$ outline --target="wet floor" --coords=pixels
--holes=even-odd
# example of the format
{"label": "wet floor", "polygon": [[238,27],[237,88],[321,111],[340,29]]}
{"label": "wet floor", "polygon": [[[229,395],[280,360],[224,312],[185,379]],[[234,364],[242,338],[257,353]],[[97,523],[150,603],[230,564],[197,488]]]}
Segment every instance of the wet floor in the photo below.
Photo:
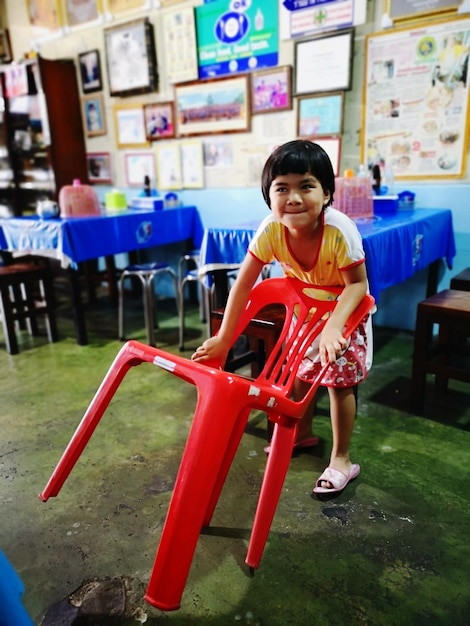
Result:
{"label": "wet floor", "polygon": [[[59,344],[48,344],[44,336],[33,338],[21,332],[19,356],[8,356],[0,333],[1,438],[0,443],[0,547],[25,583],[23,603],[36,625],[165,624],[183,625],[344,626],[429,626],[468,624],[470,560],[470,387],[451,381],[446,397],[436,398],[429,379],[424,417],[416,417],[408,412],[413,335],[390,329],[375,329],[375,364],[367,381],[360,386],[358,414],[352,445],[352,460],[361,464],[361,475],[339,496],[324,501],[311,496],[312,485],[327,463],[331,441],[327,397],[320,397],[314,431],[321,439],[318,448],[294,455],[260,567],[253,575],[243,562],[265,463],[266,423],[262,413],[251,416],[210,527],[201,533],[179,612],[162,613],[143,600],[194,406],[195,388],[150,365],[141,365],[128,374],[58,497],[43,503],[37,498],[122,343],[117,340],[117,312],[102,294],[88,314],[90,345],[80,347],[74,342],[71,315],[65,301],[59,306]],[[171,303],[163,303],[159,315],[158,346],[178,352],[177,320]],[[196,305],[188,316],[188,345],[195,347],[205,332]],[[146,340],[138,298],[126,323],[134,339]],[[214,414],[223,416],[223,407],[215,407]]]}

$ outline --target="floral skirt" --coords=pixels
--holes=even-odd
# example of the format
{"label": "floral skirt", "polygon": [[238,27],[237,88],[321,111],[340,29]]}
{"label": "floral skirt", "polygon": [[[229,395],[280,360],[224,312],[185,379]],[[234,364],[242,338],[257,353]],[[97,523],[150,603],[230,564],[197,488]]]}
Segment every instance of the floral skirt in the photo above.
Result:
{"label": "floral skirt", "polygon": [[[321,381],[321,386],[345,388],[353,386],[365,379],[372,364],[372,327],[371,316],[367,315],[352,334],[345,349],[335,362],[327,370]],[[319,356],[319,347],[320,337],[317,337],[307,351],[297,371],[297,377],[303,381],[313,383],[321,367]]]}

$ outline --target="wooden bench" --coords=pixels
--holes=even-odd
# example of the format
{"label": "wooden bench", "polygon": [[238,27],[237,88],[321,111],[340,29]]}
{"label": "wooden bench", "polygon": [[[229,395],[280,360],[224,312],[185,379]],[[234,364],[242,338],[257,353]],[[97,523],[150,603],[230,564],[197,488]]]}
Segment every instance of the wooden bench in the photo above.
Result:
{"label": "wooden bench", "polygon": [[[411,388],[411,411],[416,414],[422,414],[424,408],[426,375],[431,374],[435,376],[435,386],[438,393],[444,392],[447,388],[448,379],[470,382],[470,369],[469,365],[470,349],[468,342],[470,335],[470,291],[450,289],[440,292],[426,299],[418,304],[415,331]],[[433,325],[438,325],[437,341],[433,336]]]}

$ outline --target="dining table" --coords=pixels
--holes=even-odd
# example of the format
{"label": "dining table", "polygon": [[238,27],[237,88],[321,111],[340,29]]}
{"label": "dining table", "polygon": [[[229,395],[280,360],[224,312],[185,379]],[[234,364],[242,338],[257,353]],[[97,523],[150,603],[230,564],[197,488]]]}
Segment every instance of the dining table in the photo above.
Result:
{"label": "dining table", "polygon": [[57,260],[69,275],[71,300],[77,343],[83,345],[88,343],[86,325],[79,276],[80,265],[88,261],[104,258],[114,271],[114,255],[122,253],[134,254],[141,250],[184,241],[186,249],[199,248],[204,232],[201,218],[196,206],[181,206],[158,210],[140,209],[131,209],[115,212],[104,212],[100,215],[78,217],[43,219],[36,215],[21,217],[0,218],[0,251],[6,251],[14,257],[29,255]]}
{"label": "dining table", "polygon": [[[437,291],[439,272],[439,265],[443,258],[450,270],[456,253],[455,237],[451,210],[446,208],[414,208],[376,214],[372,217],[356,219],[355,222],[362,237],[370,292],[378,303],[381,292],[389,287],[403,282],[421,270],[427,269],[426,298]],[[224,306],[227,290],[227,271],[238,269],[261,222],[257,220],[220,227],[210,227],[205,229],[200,252],[201,274],[207,276],[214,287],[216,306]]]}

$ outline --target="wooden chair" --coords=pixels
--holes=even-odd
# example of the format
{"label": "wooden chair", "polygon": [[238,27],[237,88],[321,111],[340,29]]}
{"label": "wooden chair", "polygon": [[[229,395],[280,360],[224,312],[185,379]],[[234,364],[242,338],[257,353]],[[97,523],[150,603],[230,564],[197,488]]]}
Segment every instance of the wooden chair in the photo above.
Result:
{"label": "wooden chair", "polygon": [[49,270],[46,266],[23,262],[0,266],[0,313],[3,326],[7,351],[13,355],[19,352],[18,343],[15,330],[15,323],[21,328],[27,328],[31,335],[39,335],[37,320],[37,315],[44,315],[46,324],[48,342],[56,342],[58,338],[54,307],[55,306],[51,275]]}
{"label": "wooden chair", "polygon": [[[470,335],[470,291],[465,291],[450,289],[440,292],[418,303],[414,343],[411,389],[411,411],[416,414],[422,414],[424,407],[426,375],[432,373],[435,377],[435,386],[438,393],[445,392],[449,378],[470,383],[470,368],[467,364],[467,360],[470,355],[470,349],[467,340]],[[433,326],[438,325],[437,341],[433,339]]]}
{"label": "wooden chair", "polygon": [[[163,610],[173,610],[179,607],[201,528],[209,524],[245,428],[251,409],[266,411],[275,427],[245,562],[252,568],[258,568],[292,455],[298,421],[311,401],[328,366],[323,366],[302,401],[292,400],[292,392],[297,370],[306,351],[323,328],[329,315],[336,305],[334,300],[313,300],[304,292],[309,285],[292,278],[274,278],[261,282],[254,288],[237,326],[235,337],[240,335],[259,310],[272,303],[283,304],[286,309],[285,322],[280,336],[260,375],[254,380],[221,370],[220,363],[202,364],[135,341],[125,343],[112,364],[44,489],[38,496],[44,501],[58,494],[64,482],[77,461],[127,372],[141,363],[150,363],[197,387],[197,402],[194,417],[181,462],[145,598],[151,604]],[[343,336],[348,337],[370,311],[375,300],[367,294],[347,323]],[[296,327],[290,330],[295,310]]]}

